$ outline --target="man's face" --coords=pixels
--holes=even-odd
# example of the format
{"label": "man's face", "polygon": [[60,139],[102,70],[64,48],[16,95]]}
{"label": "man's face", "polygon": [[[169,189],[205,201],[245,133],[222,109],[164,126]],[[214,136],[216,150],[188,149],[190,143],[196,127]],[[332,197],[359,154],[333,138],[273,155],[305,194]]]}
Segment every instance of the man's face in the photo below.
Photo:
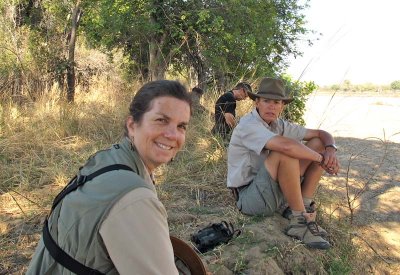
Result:
{"label": "man's face", "polygon": [[240,101],[246,99],[248,95],[245,89],[243,88],[241,88],[237,94],[236,100]]}
{"label": "man's face", "polygon": [[278,100],[261,98],[257,98],[256,101],[256,106],[258,110],[260,116],[263,120],[269,124],[277,119],[283,110],[284,106],[284,104],[282,100]]}

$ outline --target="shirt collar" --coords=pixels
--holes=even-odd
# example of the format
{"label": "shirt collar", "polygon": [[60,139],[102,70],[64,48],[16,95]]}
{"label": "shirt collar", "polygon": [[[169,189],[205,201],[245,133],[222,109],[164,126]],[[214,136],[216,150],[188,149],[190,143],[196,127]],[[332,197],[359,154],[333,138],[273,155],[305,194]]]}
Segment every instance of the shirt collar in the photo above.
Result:
{"label": "shirt collar", "polygon": [[277,120],[274,121],[269,124],[262,119],[258,112],[256,108],[254,108],[251,113],[252,113],[252,115],[266,127],[274,131],[277,129],[278,125]]}
{"label": "shirt collar", "polygon": [[[139,170],[139,175],[143,175],[142,176],[146,182],[151,184],[155,184],[155,181],[154,174],[149,172],[146,167],[144,163],[140,157],[139,153],[137,151],[136,147],[132,144],[131,140],[127,137],[125,137],[122,142],[123,145],[124,143],[124,146],[128,147],[130,152],[132,152],[132,157],[135,163],[137,163]],[[140,166],[139,164],[140,162]]]}

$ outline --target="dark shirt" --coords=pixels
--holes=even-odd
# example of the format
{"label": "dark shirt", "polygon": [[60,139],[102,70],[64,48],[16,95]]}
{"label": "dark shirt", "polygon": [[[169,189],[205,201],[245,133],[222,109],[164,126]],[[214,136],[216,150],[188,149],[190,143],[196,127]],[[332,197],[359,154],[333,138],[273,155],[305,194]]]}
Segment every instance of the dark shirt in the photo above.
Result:
{"label": "dark shirt", "polygon": [[236,104],[236,100],[235,99],[232,91],[228,91],[219,97],[215,105],[215,122],[214,131],[218,132],[220,135],[225,136],[231,131],[231,127],[227,124],[225,120],[224,113],[230,113],[235,117]]}

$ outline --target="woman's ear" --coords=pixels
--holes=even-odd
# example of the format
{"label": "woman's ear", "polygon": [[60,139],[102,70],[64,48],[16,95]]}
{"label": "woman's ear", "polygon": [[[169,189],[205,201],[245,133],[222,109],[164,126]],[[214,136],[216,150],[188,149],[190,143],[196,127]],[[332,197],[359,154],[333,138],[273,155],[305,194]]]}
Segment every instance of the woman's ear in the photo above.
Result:
{"label": "woman's ear", "polygon": [[129,137],[133,137],[135,126],[136,125],[134,121],[132,116],[128,116],[126,120],[126,129],[127,127],[128,135]]}

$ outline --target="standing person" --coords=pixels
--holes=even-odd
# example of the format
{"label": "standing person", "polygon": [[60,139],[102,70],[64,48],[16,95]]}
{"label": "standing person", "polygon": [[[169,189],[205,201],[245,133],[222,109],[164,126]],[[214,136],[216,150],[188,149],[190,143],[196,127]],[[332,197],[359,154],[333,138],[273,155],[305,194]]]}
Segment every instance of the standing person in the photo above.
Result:
{"label": "standing person", "polygon": [[[331,246],[324,238],[327,232],[315,223],[316,213],[313,197],[324,170],[330,174],[337,174],[339,167],[339,162],[336,154],[337,150],[333,136],[324,130],[310,129],[284,120],[279,117],[283,110],[285,105],[291,102],[292,98],[287,97],[282,80],[270,78],[264,78],[261,82],[257,94],[249,93],[249,97],[255,101],[255,108],[249,113],[242,117],[238,125],[233,131],[228,150],[228,163],[227,186],[232,189],[237,201],[237,207],[242,213],[250,215],[263,215],[270,216],[286,202],[289,206],[286,212],[290,222],[285,234],[299,239],[309,247],[321,249],[327,249]],[[306,141],[305,145],[300,141]]]}
{"label": "standing person", "polygon": [[211,131],[215,135],[219,135],[225,140],[229,140],[229,135],[236,124],[235,118],[236,114],[236,101],[240,101],[247,98],[249,92],[252,92],[251,86],[248,83],[240,82],[232,90],[225,93],[219,97],[215,104],[215,124]]}
{"label": "standing person", "polygon": [[[68,186],[78,183],[78,187],[71,192],[67,188],[55,198],[59,203],[54,204],[44,228],[48,225],[48,235],[45,230],[28,269],[27,274],[161,274],[178,274],[174,261],[174,254],[170,239],[166,211],[157,196],[153,180],[153,173],[155,168],[172,160],[184,144],[186,131],[191,112],[191,99],[185,88],[177,81],[160,80],[145,84],[134,97],[129,108],[129,114],[125,123],[125,135],[119,143],[97,153],[88,160],[78,173],[77,179],[71,182]],[[54,252],[56,245],[68,256],[57,257]],[[72,261],[65,259],[72,256]],[[55,244],[51,245],[50,237]]]}

